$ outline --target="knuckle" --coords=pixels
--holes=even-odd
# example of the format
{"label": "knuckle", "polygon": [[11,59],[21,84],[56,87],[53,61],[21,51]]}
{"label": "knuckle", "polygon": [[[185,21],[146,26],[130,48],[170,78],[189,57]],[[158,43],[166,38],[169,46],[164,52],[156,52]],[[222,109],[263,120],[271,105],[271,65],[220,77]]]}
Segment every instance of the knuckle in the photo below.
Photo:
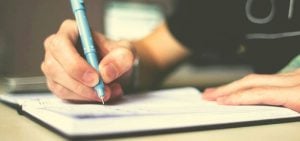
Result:
{"label": "knuckle", "polygon": [[55,36],[51,42],[52,45],[50,46],[51,48],[51,50],[57,51],[55,50],[61,47],[64,47],[65,45],[65,37],[63,36],[57,35],[56,38]]}
{"label": "knuckle", "polygon": [[51,35],[45,39],[43,43],[44,47],[44,48],[46,51],[48,47],[49,48],[52,41],[55,36],[53,33],[52,35]]}
{"label": "knuckle", "polygon": [[56,54],[63,51],[66,48],[70,47],[70,45],[68,41],[69,40],[66,36],[62,35],[55,35],[51,40],[49,44],[46,48],[46,50],[52,53]]}
{"label": "knuckle", "polygon": [[61,25],[62,28],[68,26],[69,26],[76,23],[74,22],[76,21],[69,19],[67,19],[63,21]]}
{"label": "knuckle", "polygon": [[53,61],[52,61],[48,59],[49,60],[46,60],[42,63],[41,68],[42,72],[47,76],[53,78],[51,79],[56,79],[57,77],[57,69],[54,68],[56,68]]}
{"label": "knuckle", "polygon": [[251,80],[257,78],[259,76],[256,74],[250,74],[246,75],[243,79],[244,80]]}
{"label": "knuckle", "polygon": [[50,59],[45,59],[43,63],[42,64],[42,70],[46,72],[50,70],[49,69],[53,68],[54,64],[54,62]]}
{"label": "knuckle", "polygon": [[45,75],[47,70],[44,62],[42,62],[40,66],[40,68]]}

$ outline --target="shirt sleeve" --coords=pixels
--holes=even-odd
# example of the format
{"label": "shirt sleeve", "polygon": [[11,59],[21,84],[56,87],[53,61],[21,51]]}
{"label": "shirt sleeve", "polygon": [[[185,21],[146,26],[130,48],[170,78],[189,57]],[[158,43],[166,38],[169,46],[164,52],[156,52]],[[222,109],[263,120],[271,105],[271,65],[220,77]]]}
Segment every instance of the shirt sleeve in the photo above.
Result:
{"label": "shirt sleeve", "polygon": [[[242,20],[240,20],[242,15],[237,11],[241,10],[241,2],[237,1],[211,0],[178,0],[176,5],[177,5],[173,14],[167,20],[167,24],[170,31],[175,38],[185,46],[197,53],[197,56],[206,56],[210,59],[215,60],[222,60],[223,56],[229,59],[236,50],[237,46],[241,39],[241,31],[240,29]],[[200,60],[199,58],[196,60]]]}
{"label": "shirt sleeve", "polygon": [[[240,35],[240,29],[243,21],[241,18],[245,16],[241,14],[243,9],[243,2],[235,1],[213,0],[178,0],[176,6],[177,4],[174,14],[167,19],[168,26],[171,32],[177,39],[185,44],[189,45],[199,41],[199,39],[204,40],[210,40],[215,39],[219,40],[223,38],[224,40],[232,37],[236,38],[237,35]],[[226,34],[230,36],[222,36]]]}

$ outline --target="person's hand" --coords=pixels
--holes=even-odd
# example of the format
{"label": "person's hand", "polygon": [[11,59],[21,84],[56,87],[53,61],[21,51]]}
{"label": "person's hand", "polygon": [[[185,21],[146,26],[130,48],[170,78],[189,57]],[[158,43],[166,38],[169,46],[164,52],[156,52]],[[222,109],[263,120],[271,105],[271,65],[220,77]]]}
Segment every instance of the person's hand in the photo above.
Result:
{"label": "person's hand", "polygon": [[215,88],[208,88],[204,91],[203,96],[204,99],[209,100],[216,101],[221,104],[236,105],[246,105],[259,104],[268,105],[283,106],[289,108],[298,112],[300,112],[300,69],[293,72],[280,74],[268,75],[251,74],[241,79],[226,85]]}
{"label": "person's hand", "polygon": [[125,73],[130,70],[134,59],[134,55],[131,49],[119,44],[119,43],[107,40],[102,34],[93,32],[94,40],[95,43],[98,48],[99,53],[98,55],[102,58],[99,65],[100,73],[90,66],[87,62],[76,49],[75,45],[79,39],[79,36],[75,21],[71,20],[65,20],[62,24],[57,33],[50,36],[44,41],[45,53],[44,60],[41,65],[41,68],[47,79],[48,88],[58,97],[65,100],[76,101],[100,101],[96,94],[95,90],[92,88],[99,82],[99,78],[103,80],[105,84],[105,94],[104,100],[106,101],[120,97],[123,92],[121,85],[116,80],[122,76]]}

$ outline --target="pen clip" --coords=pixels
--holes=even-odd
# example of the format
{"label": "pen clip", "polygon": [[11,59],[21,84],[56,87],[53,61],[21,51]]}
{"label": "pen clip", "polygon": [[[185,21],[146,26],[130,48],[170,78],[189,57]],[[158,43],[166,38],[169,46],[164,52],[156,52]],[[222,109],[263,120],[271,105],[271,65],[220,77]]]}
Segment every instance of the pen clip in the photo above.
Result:
{"label": "pen clip", "polygon": [[71,6],[74,13],[78,10],[85,10],[85,7],[84,0],[70,0]]}

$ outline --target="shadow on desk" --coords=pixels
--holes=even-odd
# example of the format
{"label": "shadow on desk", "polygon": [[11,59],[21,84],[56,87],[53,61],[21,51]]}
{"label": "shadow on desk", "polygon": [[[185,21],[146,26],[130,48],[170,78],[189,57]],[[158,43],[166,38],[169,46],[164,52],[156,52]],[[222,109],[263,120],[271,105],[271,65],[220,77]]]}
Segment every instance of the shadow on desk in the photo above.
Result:
{"label": "shadow on desk", "polygon": [[188,86],[192,86],[200,88],[210,87],[214,86],[218,86],[241,78],[246,75],[250,73],[254,73],[251,67],[246,65],[231,65],[223,66],[219,65],[209,66],[200,66],[200,67],[192,65],[188,63],[184,63],[176,69],[167,77],[163,83],[163,87],[175,87]]}

